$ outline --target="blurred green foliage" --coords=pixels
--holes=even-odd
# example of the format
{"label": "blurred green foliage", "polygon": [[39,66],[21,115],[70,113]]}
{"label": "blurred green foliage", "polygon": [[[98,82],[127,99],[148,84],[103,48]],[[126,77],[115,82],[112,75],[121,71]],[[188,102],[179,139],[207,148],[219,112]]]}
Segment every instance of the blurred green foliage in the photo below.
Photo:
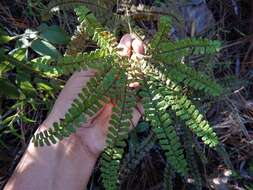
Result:
{"label": "blurred green foliage", "polygon": [[[49,26],[43,22],[40,26],[35,29],[26,29],[22,35],[10,36],[2,30],[0,30],[0,44],[3,46],[0,49],[0,113],[0,142],[3,146],[7,146],[4,140],[8,135],[14,135],[18,138],[21,138],[20,134],[32,130],[35,124],[42,116],[36,115],[42,113],[38,109],[42,110],[47,110],[51,107],[56,94],[61,88],[64,81],[59,79],[58,80],[59,74],[51,71],[40,69],[42,67],[48,67],[45,61],[49,58],[57,59],[62,56],[60,50],[62,45],[67,45],[70,39],[67,33],[58,26],[54,25]],[[20,128],[26,126],[22,129]]]}

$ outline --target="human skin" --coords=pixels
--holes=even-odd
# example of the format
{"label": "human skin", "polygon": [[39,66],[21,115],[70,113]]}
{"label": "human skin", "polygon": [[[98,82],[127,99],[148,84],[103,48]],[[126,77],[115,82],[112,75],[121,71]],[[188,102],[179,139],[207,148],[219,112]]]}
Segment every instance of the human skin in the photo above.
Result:
{"label": "human skin", "polygon": [[[108,125],[112,111],[113,104],[108,103],[93,117],[88,119],[87,123],[83,123],[81,128],[77,129],[76,133],[51,146],[35,147],[33,143],[30,142],[22,158],[13,174],[4,188],[4,190],[82,190],[86,187],[95,165],[96,161],[106,145],[105,141],[108,130]],[[70,107],[73,100],[77,97],[84,85],[95,73],[97,71],[91,70],[82,71],[74,73],[67,82],[57,99],[52,110],[45,121],[40,125],[36,132],[37,133],[46,130],[51,127],[53,123],[58,121],[63,118],[67,111]],[[122,38],[118,46],[123,49],[119,53],[119,55],[131,58],[131,54],[144,54],[144,47],[141,41],[133,38],[130,34],[126,34]],[[138,102],[133,112],[132,125],[136,126],[143,112],[143,108]]]}

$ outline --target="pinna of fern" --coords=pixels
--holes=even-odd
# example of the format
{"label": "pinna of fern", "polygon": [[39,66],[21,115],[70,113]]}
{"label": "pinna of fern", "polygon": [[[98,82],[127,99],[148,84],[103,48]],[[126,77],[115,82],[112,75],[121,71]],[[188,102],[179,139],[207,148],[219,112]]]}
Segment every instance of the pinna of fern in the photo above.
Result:
{"label": "pinna of fern", "polygon": [[[60,68],[64,74],[68,74],[78,70],[85,70],[89,68],[96,69],[96,74],[89,81],[82,91],[74,101],[63,119],[53,125],[49,130],[40,132],[33,137],[33,142],[38,146],[49,145],[63,139],[76,131],[87,118],[94,116],[108,101],[113,101],[114,106],[109,124],[109,130],[106,141],[107,146],[102,154],[101,169],[101,174],[103,179],[103,183],[106,189],[114,190],[118,188],[118,174],[122,158],[124,153],[124,149],[127,145],[126,141],[131,123],[133,109],[136,104],[136,96],[141,96],[141,101],[144,108],[144,118],[151,123],[154,134],[165,154],[166,158],[173,170],[183,176],[188,176],[188,166],[180,140],[174,127],[171,118],[169,110],[175,113],[179,120],[180,120],[209,146],[214,148],[219,143],[216,135],[213,130],[203,116],[189,99],[183,93],[182,87],[188,87],[203,91],[211,95],[216,96],[220,94],[221,90],[220,86],[206,76],[196,71],[190,67],[182,64],[181,60],[191,52],[195,54],[214,53],[219,49],[219,42],[203,39],[197,39],[181,40],[170,42],[167,37],[167,34],[170,29],[171,25],[168,17],[162,17],[159,24],[158,31],[150,42],[146,59],[132,61],[126,58],[120,56],[117,52],[117,41],[116,37],[102,26],[96,19],[96,18],[86,7],[82,6],[75,9],[77,15],[81,26],[84,30],[98,45],[100,49],[87,53],[82,53],[76,56],[67,55],[57,61]],[[131,82],[137,82],[141,84],[138,92],[128,87]]]}

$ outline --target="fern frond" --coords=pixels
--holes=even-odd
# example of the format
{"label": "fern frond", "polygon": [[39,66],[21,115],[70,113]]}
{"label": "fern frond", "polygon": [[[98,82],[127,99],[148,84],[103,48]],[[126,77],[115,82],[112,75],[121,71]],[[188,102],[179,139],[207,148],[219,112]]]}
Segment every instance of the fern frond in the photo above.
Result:
{"label": "fern frond", "polygon": [[75,132],[77,128],[81,127],[81,124],[87,120],[87,116],[93,116],[103,107],[103,103],[108,103],[107,93],[114,81],[117,73],[115,69],[111,69],[105,68],[104,73],[99,73],[88,81],[87,85],[73,102],[71,106],[65,115],[64,118],[59,121],[54,123],[52,128],[41,132],[37,134],[33,137],[33,141],[36,146],[44,146],[44,144],[50,145],[51,143],[56,144],[57,140],[61,140],[65,137],[67,137],[71,134]]}
{"label": "fern frond", "polygon": [[117,40],[115,36],[111,33],[104,29],[101,24],[97,21],[96,17],[85,7],[83,6],[81,6],[74,9],[78,17],[79,22],[81,23],[87,33],[91,36],[93,40],[95,40],[100,47],[106,49],[111,53],[113,53],[117,44]]}
{"label": "fern frond", "polygon": [[163,188],[167,190],[173,190],[173,186],[174,186],[173,180],[175,176],[175,172],[172,169],[170,165],[171,164],[166,164],[166,166],[164,170],[164,177]]}
{"label": "fern frond", "polygon": [[152,56],[151,60],[152,64],[165,74],[167,78],[172,80],[178,83],[184,83],[184,85],[191,87],[197,90],[201,90],[214,96],[218,96],[221,92],[221,87],[208,77],[201,73],[194,70],[183,63],[186,56],[198,54],[212,54],[218,52],[220,47],[220,42],[216,40],[212,41],[207,39],[199,39],[193,38],[178,40],[173,42],[168,40],[166,36],[164,36],[171,26],[171,20],[165,16],[160,18],[160,21],[158,31],[153,38],[150,43],[151,54]]}
{"label": "fern frond", "polygon": [[164,62],[168,62],[166,58],[175,55],[182,57],[193,55],[213,54],[218,52],[220,49],[221,43],[219,42],[221,41],[198,38],[187,38],[185,39],[177,40],[173,42],[168,41],[160,43],[159,45],[159,49],[156,54],[154,54],[155,59],[160,60]]}
{"label": "fern frond", "polygon": [[[145,73],[145,75],[149,76],[149,79],[152,80],[158,91],[156,91],[157,95],[161,100],[161,104],[166,108],[171,108],[181,120],[183,120],[188,127],[195,132],[197,136],[202,138],[205,144],[209,145],[211,147],[215,147],[219,142],[217,137],[213,130],[203,116],[187,97],[183,93],[180,86],[179,86],[168,78],[163,70],[158,70],[153,66],[147,63],[143,68]],[[155,93],[155,88],[154,91]]]}
{"label": "fern frond", "polygon": [[178,83],[182,83],[187,86],[191,87],[196,90],[201,90],[208,94],[209,94],[213,96],[218,96],[220,95],[222,90],[220,86],[215,81],[211,79],[207,76],[183,64],[179,63],[177,64],[173,64],[173,66],[165,71],[169,78]]}
{"label": "fern frond", "polygon": [[202,164],[205,165],[208,163],[208,160],[205,154],[204,147],[202,147],[196,138],[193,138],[194,148],[195,151],[197,156],[201,161]]}
{"label": "fern frond", "polygon": [[162,62],[167,68],[172,67],[176,64],[182,64],[186,57],[194,55],[200,55],[213,54],[218,52],[220,48],[220,42],[215,40],[212,41],[207,39],[203,39],[189,38],[190,39],[185,39],[173,41],[164,40],[160,43],[158,48],[154,52],[151,56],[152,56],[152,60]]}
{"label": "fern frond", "polygon": [[205,120],[203,116],[187,97],[181,94],[163,91],[164,95],[165,95],[165,99],[170,105],[172,110],[176,112],[176,114],[179,118],[185,122],[186,126],[187,126],[192,130],[193,130],[195,134],[203,140],[203,142],[211,147],[213,147],[217,146],[219,142],[217,137],[213,130],[210,126],[208,122]]}
{"label": "fern frond", "polygon": [[162,78],[166,78],[167,80],[171,80],[175,83],[182,83],[186,86],[192,87],[192,88],[196,90],[200,90],[213,96],[217,96],[221,94],[222,88],[216,83],[207,76],[181,63],[178,63],[172,64],[168,67],[164,66],[163,63],[155,62],[151,62],[152,68],[154,70],[162,76]]}
{"label": "fern frond", "polygon": [[155,141],[154,134],[152,131],[139,145],[133,146],[133,150],[130,151],[125,155],[122,166],[121,167],[120,174],[119,178],[123,180],[127,178],[125,177],[135,170],[133,169],[135,169],[141,162],[154,146]]}
{"label": "fern frond", "polygon": [[36,71],[39,72],[44,73],[42,74],[48,77],[58,77],[64,73],[62,68],[55,66],[57,65],[52,65],[52,61],[51,58],[45,57],[41,57],[31,60],[30,66]]}
{"label": "fern frond", "polygon": [[223,144],[218,144],[220,145],[216,147],[216,150],[219,156],[220,157],[222,158],[224,163],[225,163],[226,167],[232,170],[233,172],[235,169],[231,161],[228,153],[225,148]]}
{"label": "fern frond", "polygon": [[103,64],[109,64],[113,62],[112,60],[112,56],[108,55],[106,57],[106,51],[102,49],[98,49],[98,50],[90,52],[87,52],[73,56],[71,55],[67,55],[61,58],[56,62],[58,62],[57,66],[62,69],[65,74],[72,73],[76,71],[86,70],[89,68],[94,69],[99,71],[99,70],[103,69]]}
{"label": "fern frond", "polygon": [[168,84],[172,85],[172,83],[177,84],[177,88],[181,88],[178,84],[182,83],[186,86],[192,87],[192,88],[197,90],[201,90],[213,96],[217,96],[220,95],[222,89],[221,89],[220,85],[219,85],[201,73],[194,70],[182,64],[178,64],[171,68],[167,68],[160,64],[154,63],[150,63],[152,64],[146,64],[145,67],[146,72],[149,73],[148,69],[152,71],[150,72],[156,73],[156,74],[152,76],[158,80],[162,80],[166,86],[166,84]]}
{"label": "fern frond", "polygon": [[180,141],[173,126],[172,127],[172,122],[170,116],[166,111],[166,106],[164,103],[163,97],[161,96],[159,91],[154,83],[150,80],[146,81],[143,81],[143,91],[141,91],[142,101],[145,112],[144,116],[147,120],[151,122],[152,128],[162,148],[165,152],[166,157],[174,169],[183,176],[187,175],[188,169],[186,161],[184,157],[183,150],[181,146]]}
{"label": "fern frond", "polygon": [[165,40],[165,41],[169,40],[166,38],[168,38],[167,34],[169,33],[172,27],[172,21],[170,17],[166,16],[162,16],[159,21],[158,30],[155,34],[151,41],[149,45],[151,50],[151,53],[156,51],[158,47],[159,44]]}
{"label": "fern frond", "polygon": [[[107,146],[102,154],[101,161],[101,170],[102,182],[107,190],[114,190],[118,189],[118,175],[120,171],[120,166],[126,144],[125,140],[127,139],[132,117],[133,109],[136,104],[136,91],[129,88],[130,82],[140,82],[140,92],[145,113],[145,119],[151,123],[153,132],[165,154],[168,164],[165,170],[165,189],[173,189],[172,179],[175,171],[184,177],[197,168],[196,166],[188,167],[186,159],[190,160],[193,156],[193,151],[188,138],[185,141],[187,150],[186,157],[180,141],[180,137],[177,133],[171,117],[173,111],[178,118],[210,147],[214,147],[219,144],[217,136],[204,117],[192,102],[183,93],[183,87],[188,86],[197,90],[201,90],[214,96],[219,95],[221,88],[212,81],[206,76],[183,64],[187,57],[192,55],[213,54],[219,49],[219,42],[205,39],[197,39],[193,38],[174,41],[170,42],[167,36],[172,24],[169,17],[161,17],[157,33],[151,41],[146,59],[129,60],[121,57],[117,54],[117,40],[113,34],[106,29],[86,7],[76,7],[75,11],[80,22],[80,28],[97,43],[100,49],[87,53],[74,53],[74,55],[65,55],[63,58],[59,59],[53,68],[61,74],[65,74],[90,68],[97,71],[94,77],[90,79],[79,95],[73,102],[64,117],[58,122],[54,123],[50,129],[40,132],[33,137],[33,142],[38,146],[49,145],[69,136],[77,130],[88,118],[93,116],[102,108],[104,104],[109,102],[113,104],[112,112],[106,142]],[[136,166],[144,155],[137,155],[133,161],[132,167]],[[63,5],[72,0],[54,0]],[[151,145],[137,153],[143,153],[150,150]],[[44,64],[49,68],[52,62],[47,60]],[[201,185],[196,179],[199,189]],[[197,172],[195,174],[194,178],[198,178]],[[100,1],[93,1],[96,4]],[[87,0],[87,2],[92,2],[92,0]],[[84,1],[80,0],[82,4]]]}
{"label": "fern frond", "polygon": [[104,151],[102,155],[102,164],[101,168],[103,183],[106,189],[111,190],[116,190],[118,185],[118,175],[120,163],[126,144],[125,140],[127,139],[128,135],[129,128],[131,124],[132,115],[133,109],[136,103],[134,94],[130,90],[128,86],[127,76],[123,72],[118,77],[115,89],[116,91],[113,93],[116,99],[116,105],[113,109],[111,119],[109,123],[109,130],[107,136],[107,141],[106,139],[107,146]]}
{"label": "fern frond", "polygon": [[[103,64],[108,64],[106,65],[113,63],[113,59],[112,56],[108,55],[106,57],[106,51],[102,49],[100,49],[90,52],[86,52],[81,54],[75,55],[64,55],[66,56],[59,58],[54,64],[55,60],[47,59],[46,57],[42,57],[32,60],[31,65],[34,69],[39,71],[48,76],[59,76],[63,74],[68,74],[72,73],[76,71],[87,70],[88,68],[97,70],[98,71],[102,69],[103,71]],[[51,64],[54,63],[53,65]]]}
{"label": "fern frond", "polygon": [[193,180],[194,187],[195,185],[196,190],[202,190],[203,187],[202,182],[202,176],[201,176],[199,168],[197,163],[195,154],[194,149],[194,141],[193,141],[191,132],[188,128],[182,127],[181,130],[183,132],[182,137],[184,144],[184,145],[186,152],[186,158],[189,164],[190,175],[191,175],[194,181]]}

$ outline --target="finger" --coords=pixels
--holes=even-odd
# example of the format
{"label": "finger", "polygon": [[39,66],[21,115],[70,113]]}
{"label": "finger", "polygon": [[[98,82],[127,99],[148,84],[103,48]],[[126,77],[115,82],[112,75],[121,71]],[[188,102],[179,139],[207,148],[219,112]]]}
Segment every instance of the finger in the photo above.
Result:
{"label": "finger", "polygon": [[107,135],[109,126],[109,122],[112,114],[112,109],[113,105],[109,103],[110,104],[105,104],[103,108],[97,113],[95,117],[92,121],[85,124],[80,128],[78,128],[78,132],[77,133],[89,147],[90,150],[96,155],[100,154],[103,150],[105,148]]}
{"label": "finger", "polygon": [[95,75],[96,71],[91,69],[86,70],[77,72],[76,72],[71,76],[65,85],[61,93],[61,94],[70,93],[69,91],[70,89],[75,91],[71,91],[74,92],[78,91],[78,89],[84,87],[85,85],[91,77]]}
{"label": "finger", "polygon": [[145,53],[144,43],[140,40],[136,38],[132,41],[132,48],[134,52],[134,53],[144,55]]}
{"label": "finger", "polygon": [[138,82],[133,82],[129,84],[129,87],[135,89],[139,87],[140,87],[140,83]]}
{"label": "finger", "polygon": [[[95,117],[93,117],[91,122],[89,122],[89,126],[90,125],[94,127],[95,126],[100,129],[105,136],[107,136],[106,135],[108,131],[109,126],[108,124],[110,119],[111,119],[113,104],[109,103],[108,103],[97,113]],[[136,126],[137,125],[139,120],[142,116],[144,112],[144,111],[143,107],[141,103],[137,103],[136,107],[134,109],[132,114],[131,125],[130,127],[132,128]]]}
{"label": "finger", "polygon": [[118,55],[122,56],[123,57],[129,57],[131,54],[131,49],[126,46],[123,44],[118,44],[117,48],[118,48],[119,51],[117,51]]}
{"label": "finger", "polygon": [[119,55],[124,57],[125,56],[130,57],[132,53],[132,45],[131,45],[133,40],[132,36],[129,34],[125,34],[121,39],[117,47],[119,49],[118,53]]}
{"label": "finger", "polygon": [[133,39],[131,35],[132,34],[125,34],[121,39],[119,43],[120,44],[121,44],[128,48],[131,48]]}
{"label": "finger", "polygon": [[105,136],[106,136],[106,135],[108,131],[109,126],[109,122],[111,118],[112,112],[113,104],[109,103],[107,104],[104,105],[104,106],[95,117],[92,118],[92,122],[91,125],[95,127],[100,128],[100,129]]}
{"label": "finger", "polygon": [[95,70],[84,70],[86,71],[75,72],[70,78],[65,85],[58,98],[57,101],[62,101],[66,100],[67,102],[72,101],[74,100],[81,91],[83,87],[84,87],[91,77],[95,75]]}
{"label": "finger", "polygon": [[141,103],[137,103],[137,104],[133,112],[133,116],[131,121],[132,125],[131,127],[133,128],[133,127],[137,126],[138,123],[144,112],[144,111],[143,107]]}
{"label": "finger", "polygon": [[138,102],[136,106],[136,108],[141,115],[145,114],[144,113],[144,108],[141,102]]}

